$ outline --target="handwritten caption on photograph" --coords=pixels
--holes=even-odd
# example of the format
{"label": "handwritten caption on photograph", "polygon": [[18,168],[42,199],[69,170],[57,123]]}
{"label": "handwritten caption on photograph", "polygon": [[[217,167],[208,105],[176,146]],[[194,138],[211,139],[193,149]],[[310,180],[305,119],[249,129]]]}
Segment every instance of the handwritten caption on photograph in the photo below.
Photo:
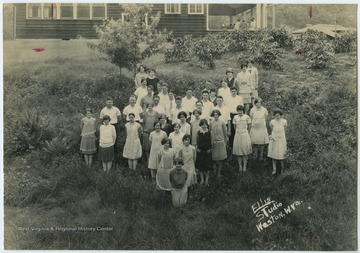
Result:
{"label": "handwritten caption on photograph", "polygon": [[256,224],[256,229],[260,232],[274,224],[278,220],[284,218],[288,215],[292,213],[297,207],[303,203],[303,201],[295,201],[291,204],[287,206],[283,206],[283,204],[272,199],[269,197],[264,200],[260,199],[255,203],[251,207],[253,212],[258,219],[258,224]]}

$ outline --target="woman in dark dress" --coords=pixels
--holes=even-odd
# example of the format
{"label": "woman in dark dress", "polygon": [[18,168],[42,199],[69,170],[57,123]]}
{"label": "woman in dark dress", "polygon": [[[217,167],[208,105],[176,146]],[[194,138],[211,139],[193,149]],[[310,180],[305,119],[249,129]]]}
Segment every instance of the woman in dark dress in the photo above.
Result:
{"label": "woman in dark dress", "polygon": [[201,119],[199,124],[201,128],[198,132],[196,150],[197,148],[197,155],[196,166],[200,173],[201,180],[200,184],[204,184],[204,174],[205,176],[205,185],[208,185],[209,177],[209,171],[211,167],[211,160],[212,162],[211,153],[211,138],[210,133],[208,128],[208,124],[206,119]]}
{"label": "woman in dark dress", "polygon": [[153,69],[151,69],[149,73],[149,75],[146,79],[147,83],[147,86],[152,85],[154,89],[154,95],[157,95],[159,92],[157,86],[158,88],[157,84],[159,83],[159,79],[160,78],[156,77],[156,71]]}
{"label": "woman in dark dress", "polygon": [[160,122],[161,130],[165,132],[167,135],[168,137],[169,135],[173,130],[171,125],[167,123],[167,119],[165,114],[161,113],[158,116],[158,118]]}

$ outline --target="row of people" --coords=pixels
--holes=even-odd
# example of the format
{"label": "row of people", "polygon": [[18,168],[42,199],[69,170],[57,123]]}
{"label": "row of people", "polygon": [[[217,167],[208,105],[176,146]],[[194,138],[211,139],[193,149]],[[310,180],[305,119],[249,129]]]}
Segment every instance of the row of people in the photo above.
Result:
{"label": "row of people", "polygon": [[[236,87],[239,95],[243,98],[247,110],[249,109],[248,106],[251,102],[251,100],[259,96],[258,91],[258,83],[259,81],[257,68],[253,66],[253,62],[250,61],[246,64],[242,64],[240,72],[235,77],[233,68],[226,68],[226,77],[220,82],[221,86],[217,94],[225,98],[230,95],[230,87]],[[159,95],[161,100],[160,104],[166,109],[169,110],[170,106],[174,103],[174,97],[173,93],[168,91],[167,84],[162,82],[156,75],[156,71],[153,69],[148,70],[141,64],[135,77],[135,90],[134,94],[137,100],[136,104],[144,108],[144,103],[149,102],[151,95]],[[189,104],[192,94],[186,96]],[[151,91],[146,88],[150,86],[153,87]],[[210,80],[205,83],[211,85]],[[206,87],[208,90],[212,87]],[[210,97],[214,99],[214,96]],[[192,112],[192,109],[188,110]],[[143,101],[144,96],[145,100]]]}
{"label": "row of people", "polygon": [[[283,160],[286,149],[285,129],[287,120],[281,119],[281,112],[276,111],[274,120],[270,121],[270,126],[274,135],[269,139],[266,126],[267,110],[262,106],[260,100],[255,100],[255,107],[251,109],[250,116],[245,114],[245,109],[242,105],[238,105],[236,109],[237,113],[230,122],[227,116],[224,120],[222,111],[216,108],[210,113],[210,124],[212,159],[214,162],[214,170],[220,176],[223,161],[227,158],[226,150],[226,146],[230,146],[234,155],[238,157],[239,167],[239,171],[246,171],[247,161],[247,156],[252,153],[252,144],[257,157],[258,149],[260,149],[259,159],[263,160],[264,146],[270,142],[268,156],[276,160]],[[179,122],[175,122],[171,128],[164,114],[159,114],[153,110],[153,104],[149,104],[148,109],[145,113],[142,124],[136,122],[136,115],[132,112],[126,115],[129,121],[125,126],[127,139],[123,151],[123,156],[129,159],[129,168],[136,169],[137,165],[137,161],[142,155],[142,151],[146,154],[148,167],[151,171],[152,177],[155,181],[156,170],[159,168],[158,152],[162,145],[160,141],[168,137],[171,142],[176,158],[184,145],[182,139],[185,134],[190,136],[189,142],[196,148],[199,144],[198,141],[199,133],[201,133],[205,122],[207,126],[208,119],[202,117],[202,112],[201,108],[194,110],[190,124],[185,121],[188,119],[186,111],[180,111],[177,116]],[[111,118],[108,114],[102,117],[103,124],[100,128],[100,137],[99,158],[103,163],[103,167],[105,171],[109,170],[112,165],[114,147],[116,140],[116,124],[110,125]],[[81,123],[82,133],[82,140],[80,148],[84,154],[86,163],[91,166],[92,160],[92,154],[97,150],[94,143],[96,128],[95,124],[96,120],[91,117],[91,112],[88,111],[86,117],[82,119]],[[231,126],[233,127],[235,135],[231,143]],[[273,163],[274,173],[276,172],[276,163]],[[203,159],[207,161],[211,161],[211,159]],[[221,98],[218,99],[221,105]]]}

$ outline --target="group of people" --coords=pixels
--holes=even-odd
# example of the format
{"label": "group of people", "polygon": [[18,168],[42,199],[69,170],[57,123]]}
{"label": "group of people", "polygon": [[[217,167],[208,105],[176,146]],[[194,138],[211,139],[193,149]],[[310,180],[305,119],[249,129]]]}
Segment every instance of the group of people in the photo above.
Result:
{"label": "group of people", "polygon": [[[114,106],[111,98],[107,98],[106,105],[100,112],[101,124],[99,130],[99,137],[98,160],[102,162],[103,171],[107,171],[111,169],[116,149],[117,135],[126,133],[126,139],[122,154],[128,161],[128,165],[131,170],[136,170],[140,158],[144,157],[152,179],[158,190],[171,191],[174,206],[181,206],[186,203],[188,191],[197,181],[197,173],[200,177],[200,184],[209,185],[210,170],[213,169],[215,176],[220,177],[223,165],[228,157],[229,149],[233,157],[237,157],[239,171],[244,173],[247,169],[248,156],[253,153],[255,158],[263,162],[265,145],[268,145],[268,157],[272,158],[273,174],[278,173],[276,168],[278,159],[283,168],[286,150],[286,143],[285,130],[287,122],[282,116],[281,110],[277,109],[273,111],[274,117],[269,123],[272,135],[268,135],[267,124],[268,112],[258,95],[258,71],[250,62],[241,66],[241,71],[235,76],[232,68],[226,69],[226,76],[220,83],[219,88],[209,87],[201,91],[201,99],[195,97],[192,90],[188,88],[184,97],[174,95],[168,88],[168,84],[159,80],[156,76],[156,71],[152,69],[148,72],[144,66],[139,66],[139,71],[135,78],[135,92],[129,97],[129,104],[124,108],[122,113]],[[97,150],[95,143],[97,127],[96,119],[92,117],[91,111],[87,110],[86,117],[81,120],[82,137],[80,149],[84,155],[86,164],[91,167],[93,156]],[[119,131],[119,123],[123,117],[126,121],[124,133]]]}

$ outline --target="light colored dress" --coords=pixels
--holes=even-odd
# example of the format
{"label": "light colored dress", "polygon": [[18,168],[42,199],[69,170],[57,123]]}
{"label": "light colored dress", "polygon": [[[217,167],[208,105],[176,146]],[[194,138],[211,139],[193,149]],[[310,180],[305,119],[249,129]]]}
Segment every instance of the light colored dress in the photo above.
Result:
{"label": "light colored dress", "polygon": [[181,148],[183,145],[183,139],[184,133],[179,131],[179,134],[178,134],[175,132],[170,133],[169,138],[171,140],[172,148],[174,149],[175,153],[175,158],[178,158],[178,153]]}
{"label": "light colored dress", "polygon": [[155,131],[151,132],[149,137],[150,143],[151,141],[151,146],[149,158],[148,168],[151,169],[158,169],[158,165],[157,160],[158,152],[161,148],[162,146],[161,141],[166,138],[167,138],[167,136],[165,132],[161,130],[158,133],[155,129]]}
{"label": "light colored dress", "polygon": [[182,168],[187,171],[188,175],[186,183],[188,187],[194,184],[196,184],[196,177],[195,166],[196,152],[195,147],[194,147],[191,145],[187,146],[183,145],[179,152],[179,157],[181,157],[184,163],[184,167]]}
{"label": "light colored dress", "polygon": [[126,134],[127,135],[125,145],[123,151],[123,157],[130,159],[137,159],[141,157],[142,155],[142,149],[139,137],[139,128],[141,128],[140,124],[136,122],[132,123],[129,122],[125,124]]}
{"label": "light colored dress", "polygon": [[235,125],[235,133],[233,147],[233,154],[238,156],[242,156],[251,154],[252,152],[252,147],[249,133],[248,132],[248,126],[251,122],[251,120],[249,116],[245,114],[241,115],[243,116],[237,115],[235,116],[233,120],[233,124]]}
{"label": "light colored dress", "polygon": [[268,149],[268,157],[275,159],[281,160],[285,159],[285,157],[287,149],[287,144],[285,134],[285,128],[287,125],[287,120],[282,118],[278,120],[274,119],[270,121],[270,125],[272,128],[272,135],[271,133],[272,138],[270,141]]}
{"label": "light colored dress", "polygon": [[83,154],[90,155],[95,154],[97,149],[96,144],[96,139],[95,135],[96,129],[96,119],[92,117],[90,118],[85,117],[81,120],[82,126],[81,137],[80,150]]}
{"label": "light colored dress", "polygon": [[268,112],[267,109],[261,106],[260,108],[254,107],[250,110],[250,116],[252,120],[252,125],[250,133],[251,142],[254,144],[261,145],[267,144],[269,143],[269,139],[268,132],[266,126],[266,117],[268,116]]}
{"label": "light colored dress", "polygon": [[158,156],[161,156],[160,161],[157,162],[159,163],[158,170],[156,176],[156,188],[160,190],[171,191],[170,174],[173,168],[174,158],[175,153],[173,149],[169,147],[168,151],[163,148],[161,148],[158,153]]}
{"label": "light colored dress", "polygon": [[224,122],[220,120],[213,120],[210,124],[210,126],[211,142],[213,146],[212,153],[212,160],[215,161],[221,161],[226,159],[227,157],[227,152],[226,147],[225,138],[227,138],[227,131],[226,126]]}
{"label": "light colored dress", "polygon": [[191,132],[191,128],[190,124],[189,124],[185,122],[184,124],[180,122],[181,123],[179,123],[181,127],[180,127],[179,131],[185,134],[189,134],[189,136]]}

